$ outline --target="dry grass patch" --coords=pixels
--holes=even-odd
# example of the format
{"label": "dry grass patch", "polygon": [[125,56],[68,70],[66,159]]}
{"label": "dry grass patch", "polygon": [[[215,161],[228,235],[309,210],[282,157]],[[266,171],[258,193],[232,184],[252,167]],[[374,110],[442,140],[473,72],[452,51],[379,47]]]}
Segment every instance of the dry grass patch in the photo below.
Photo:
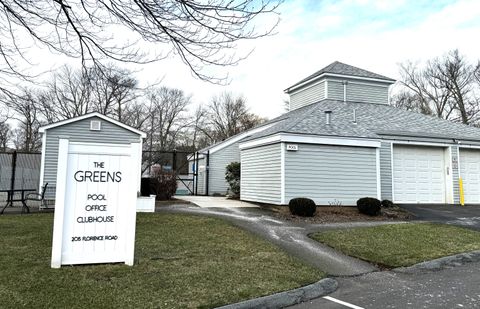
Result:
{"label": "dry grass patch", "polygon": [[219,219],[185,215],[163,214],[138,214],[137,221],[135,267],[129,267],[122,264],[66,267],[51,270],[50,261],[53,215],[49,214],[0,216],[1,233],[0,238],[0,296],[2,308],[196,308],[209,308],[299,287],[320,280],[325,274],[301,263],[270,244],[250,234]]}

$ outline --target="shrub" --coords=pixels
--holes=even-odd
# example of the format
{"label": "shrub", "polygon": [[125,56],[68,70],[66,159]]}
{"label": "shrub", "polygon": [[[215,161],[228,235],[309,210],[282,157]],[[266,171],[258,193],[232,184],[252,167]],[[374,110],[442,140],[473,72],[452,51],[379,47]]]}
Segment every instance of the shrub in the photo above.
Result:
{"label": "shrub", "polygon": [[229,193],[230,197],[235,198],[239,198],[240,194],[240,187],[241,167],[239,162],[231,162],[230,164],[226,166],[225,178],[229,185]]}
{"label": "shrub", "polygon": [[395,204],[391,201],[387,199],[384,200],[383,199],[381,203],[382,207],[386,208],[390,208],[395,207]]}
{"label": "shrub", "polygon": [[363,198],[360,198],[357,202],[357,207],[360,213],[362,213],[371,216],[377,216],[380,214],[381,208],[381,201],[375,198],[367,197]]}
{"label": "shrub", "polygon": [[163,171],[156,171],[150,181],[150,188],[151,194],[156,194],[156,200],[169,200],[176,193],[177,187],[177,181],[175,172]]}
{"label": "shrub", "polygon": [[306,198],[295,198],[290,200],[289,205],[289,209],[291,214],[305,217],[313,217],[316,211],[316,206],[314,201],[310,199]]}

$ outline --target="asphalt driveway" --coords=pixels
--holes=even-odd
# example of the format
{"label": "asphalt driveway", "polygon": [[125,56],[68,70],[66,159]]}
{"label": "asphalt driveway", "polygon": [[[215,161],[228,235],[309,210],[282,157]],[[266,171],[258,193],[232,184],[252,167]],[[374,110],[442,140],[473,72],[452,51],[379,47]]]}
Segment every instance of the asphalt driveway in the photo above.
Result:
{"label": "asphalt driveway", "polygon": [[443,223],[456,225],[471,228],[476,230],[480,230],[480,205],[461,206],[459,205],[401,205],[401,207],[405,208],[416,216],[416,220],[420,220]]}

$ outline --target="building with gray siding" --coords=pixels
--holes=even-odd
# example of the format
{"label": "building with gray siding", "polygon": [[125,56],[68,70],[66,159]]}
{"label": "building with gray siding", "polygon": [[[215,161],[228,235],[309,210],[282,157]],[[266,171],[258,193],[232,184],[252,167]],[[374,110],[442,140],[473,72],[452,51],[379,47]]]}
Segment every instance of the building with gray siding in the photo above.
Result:
{"label": "building with gray siding", "polygon": [[[41,192],[41,188],[44,184],[48,183],[49,190],[46,191],[46,198],[50,200],[55,200],[55,193],[57,173],[59,142],[59,138],[67,138],[72,143],[93,142],[103,144],[121,144],[142,143],[145,133],[142,132],[101,114],[97,113],[91,113],[82,116],[50,124],[39,129],[42,136],[42,162],[40,174],[40,185],[39,192]],[[91,126],[94,124],[99,126],[95,128]]]}
{"label": "building with gray siding", "polygon": [[[198,195],[228,195],[229,186],[225,179],[226,166],[233,162],[240,162],[240,152],[239,145],[242,140],[254,134],[262,131],[271,126],[271,121],[251,130],[237,135],[211,146],[198,151],[198,158],[193,155],[189,156],[189,170],[198,173],[194,178],[194,191]],[[196,162],[197,167],[194,166]]]}
{"label": "building with gray siding", "polygon": [[[372,197],[391,200],[396,203],[457,204],[463,201],[467,204],[480,204],[480,129],[389,106],[389,87],[396,81],[385,76],[339,62],[335,62],[284,90],[290,97],[290,112],[270,121],[260,130],[246,132],[236,137],[235,145],[230,142],[230,152],[220,164],[240,158],[241,166],[241,199],[256,202],[285,205],[293,198],[300,197],[312,198],[318,205],[353,205],[361,197]],[[210,166],[210,170],[217,168],[214,160]],[[227,147],[219,143],[216,148]]]}

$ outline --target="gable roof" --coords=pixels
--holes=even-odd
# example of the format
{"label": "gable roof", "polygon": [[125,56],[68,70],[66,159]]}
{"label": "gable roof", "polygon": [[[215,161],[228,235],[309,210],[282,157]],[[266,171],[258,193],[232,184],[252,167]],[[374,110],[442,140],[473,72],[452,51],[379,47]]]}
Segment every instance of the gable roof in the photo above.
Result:
{"label": "gable roof", "polygon": [[[367,103],[337,101],[337,100],[326,99],[285,114],[283,119],[269,128],[244,140],[247,141],[281,133],[305,134],[310,135],[344,137],[376,139],[394,137],[409,137],[433,139],[450,139],[480,142],[480,129],[466,125],[452,122],[435,117],[396,108],[388,105]],[[328,126],[326,122],[325,111],[331,111],[331,122]],[[353,123],[353,110],[355,110],[356,118],[356,123]]]}
{"label": "gable roof", "polygon": [[93,112],[84,115],[60,121],[43,126],[39,128],[39,132],[42,133],[49,129],[61,126],[78,121],[94,117],[97,117],[118,126],[137,134],[144,138],[146,137],[146,133],[118,121],[114,119],[104,115],[97,112]]}
{"label": "gable roof", "polygon": [[325,67],[311,75],[303,79],[297,83],[285,89],[285,92],[289,93],[291,89],[316,78],[326,75],[340,75],[345,77],[360,78],[372,79],[392,84],[395,80],[385,76],[375,73],[353,66],[337,61],[336,61]]}

